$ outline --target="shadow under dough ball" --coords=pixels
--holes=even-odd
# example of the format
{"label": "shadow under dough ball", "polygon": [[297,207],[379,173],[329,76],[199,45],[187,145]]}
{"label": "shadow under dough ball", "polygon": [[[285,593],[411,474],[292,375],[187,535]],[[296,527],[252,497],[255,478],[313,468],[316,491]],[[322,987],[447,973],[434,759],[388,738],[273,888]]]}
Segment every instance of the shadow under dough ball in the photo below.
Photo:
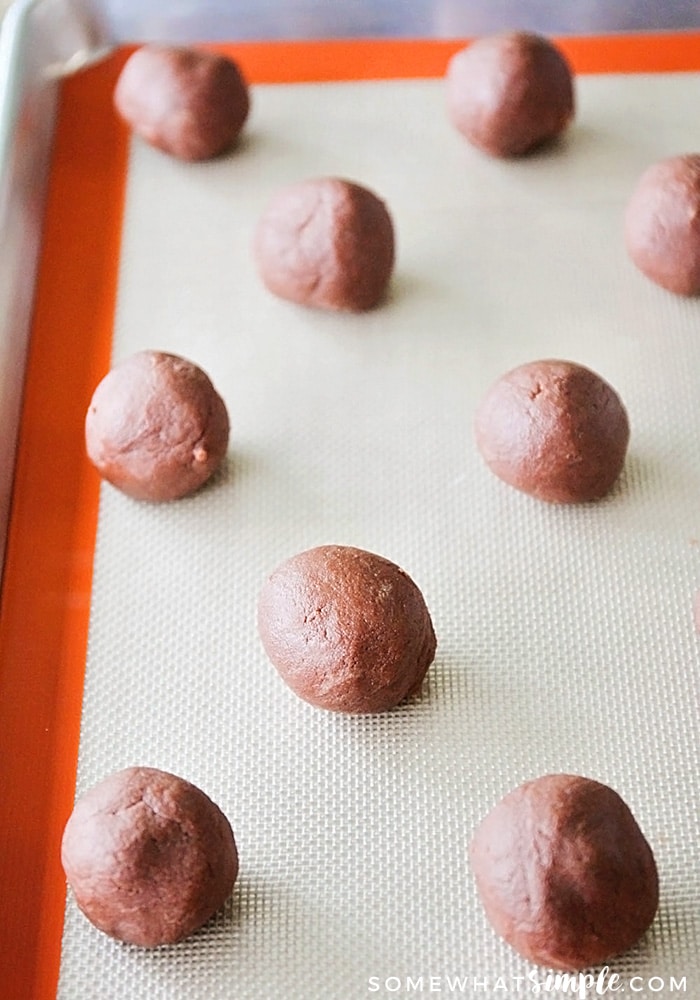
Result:
{"label": "shadow under dough ball", "polygon": [[504,158],[522,155],[562,133],[575,115],[575,98],[572,72],[563,54],[546,38],[529,32],[513,31],[477,39],[452,57],[446,71],[447,109],[452,124],[468,141],[490,155]]}
{"label": "shadow under dough ball", "polygon": [[120,74],[114,92],[114,105],[119,115],[138,135],[150,144],[182,160],[197,161],[213,158],[231,147],[237,138],[249,114],[250,100],[248,87],[236,63],[217,53],[177,46],[147,45],[138,49],[129,57]]}
{"label": "shadow under dough ball", "polygon": [[691,296],[700,294],[700,154],[687,154],[668,158],[652,165],[643,173],[627,205],[624,224],[625,243],[631,260],[646,277],[660,286],[676,294]]}
{"label": "shadow under dough ball", "polygon": [[353,547],[328,545],[301,552],[280,565],[265,583],[258,601],[258,627],[264,650],[282,678],[299,697],[317,707],[345,713],[375,713],[391,709],[418,691],[435,654],[436,641],[431,619],[421,592],[411,578],[399,567],[383,557]]}
{"label": "shadow under dough ball", "polygon": [[114,773],[86,792],[77,801],[64,830],[61,853],[63,867],[79,908],[97,928],[120,941],[147,947],[178,942],[198,929],[220,908],[231,893],[238,871],[238,855],[229,820],[204,792],[182,778],[156,769],[136,767]]}
{"label": "shadow under dough ball", "polygon": [[103,478],[131,497],[142,500],[165,501],[179,498],[198,490],[219,467],[226,453],[229,436],[229,419],[225,405],[206,374],[195,364],[176,355],[157,351],[141,351],[111,369],[96,388],[86,414],[85,435],[88,456]]}
{"label": "shadow under dough ball", "polygon": [[597,374],[584,366],[562,360],[543,360],[525,364],[510,371],[495,382],[479,405],[475,419],[475,433],[477,446],[491,472],[516,489],[545,501],[556,503],[573,503],[597,500],[609,493],[623,469],[630,433],[627,413],[616,391]]}
{"label": "shadow under dough ball", "polygon": [[614,790],[598,782],[574,775],[554,774],[529,781],[507,794],[487,815],[475,832],[470,849],[471,866],[487,917],[498,934],[527,959],[544,966],[571,971],[604,962],[629,949],[642,937],[654,919],[659,899],[658,875],[653,853],[627,805]]}
{"label": "shadow under dough ball", "polygon": [[269,291],[282,298],[304,305],[331,310],[366,311],[378,305],[385,295],[394,268],[395,246],[393,222],[385,203],[370,190],[358,184],[335,177],[305,179],[281,190],[273,197],[259,220],[253,240],[253,254],[262,280]]}

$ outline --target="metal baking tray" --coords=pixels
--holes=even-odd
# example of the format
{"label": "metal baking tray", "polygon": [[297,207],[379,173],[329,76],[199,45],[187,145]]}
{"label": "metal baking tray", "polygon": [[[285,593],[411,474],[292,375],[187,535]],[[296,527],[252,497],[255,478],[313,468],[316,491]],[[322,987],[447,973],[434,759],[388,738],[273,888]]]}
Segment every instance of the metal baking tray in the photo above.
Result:
{"label": "metal baking tray", "polygon": [[[514,978],[521,968],[504,949],[498,950],[482,929],[465,947],[466,963],[481,951],[492,956],[491,965],[465,968],[456,958],[460,953],[458,935],[480,920],[468,907],[463,913],[460,893],[440,868],[451,860],[450,839],[465,837],[474,816],[514,783],[514,776],[565,760],[629,787],[659,844],[671,890],[653,940],[617,967],[637,997],[670,996],[671,981],[685,981],[688,994],[700,988],[697,965],[688,960],[689,948],[699,937],[697,847],[689,848],[686,872],[675,828],[691,837],[697,830],[697,749],[685,744],[696,686],[697,651],[689,622],[698,532],[693,523],[693,484],[700,479],[700,460],[693,445],[696,393],[690,376],[697,356],[691,333],[697,310],[696,303],[669,301],[620,264],[595,302],[572,317],[567,294],[581,307],[584,276],[575,280],[563,261],[555,260],[554,273],[562,288],[547,307],[566,329],[559,343],[588,357],[606,359],[626,385],[636,411],[653,414],[653,427],[638,422],[635,449],[628,466],[623,494],[602,507],[597,522],[590,512],[578,511],[567,521],[561,511],[545,511],[509,496],[484,478],[474,496],[475,518],[470,528],[454,504],[467,481],[478,477],[478,463],[450,464],[444,449],[467,450],[467,432],[452,437],[432,410],[433,425],[419,422],[429,411],[419,404],[410,418],[414,447],[421,446],[427,472],[442,488],[431,493],[419,468],[414,481],[389,448],[390,437],[376,444],[368,468],[394,476],[398,488],[435,503],[433,514],[409,538],[400,513],[392,525],[392,506],[376,513],[376,524],[362,535],[352,507],[371,509],[371,494],[362,485],[344,494],[337,520],[325,512],[327,493],[337,499],[344,482],[327,483],[320,460],[286,465],[283,442],[270,437],[268,446],[247,438],[244,417],[236,449],[232,478],[241,472],[244,498],[248,459],[252,475],[269,476],[271,467],[288,471],[286,487],[300,504],[281,527],[274,506],[259,508],[270,520],[260,548],[267,559],[295,543],[344,540],[337,537],[316,539],[314,517],[327,530],[347,531],[350,541],[374,540],[376,548],[390,544],[416,563],[440,618],[441,651],[425,696],[407,710],[374,724],[319,721],[264,681],[261,689],[243,691],[249,714],[239,741],[225,746],[245,755],[244,737],[267,735],[263,708],[274,705],[276,734],[271,745],[276,769],[270,788],[280,794],[280,775],[298,779],[289,786],[301,794],[308,790],[300,777],[290,773],[292,765],[305,760],[317,792],[325,783],[315,755],[326,752],[341,767],[347,753],[356,787],[340,797],[345,810],[333,817],[325,804],[322,817],[310,805],[306,831],[318,859],[329,856],[321,835],[335,826],[345,836],[343,862],[345,872],[352,864],[353,824],[364,780],[369,814],[402,823],[413,844],[397,846],[398,856],[417,863],[427,823],[439,823],[441,833],[425,853],[430,860],[423,875],[417,867],[407,873],[405,886],[381,870],[384,847],[368,839],[359,843],[369,852],[376,848],[374,889],[359,882],[346,897],[333,893],[324,879],[284,883],[281,859],[257,854],[244,816],[235,826],[253,845],[232,907],[194,949],[142,960],[127,951],[112,951],[96,937],[85,936],[85,952],[76,953],[76,914],[68,910],[63,1000],[79,1000],[70,990],[76,968],[85,978],[94,970],[99,997],[168,996],[168,1000],[235,995],[256,1000],[283,996],[292,1000],[350,1000],[356,996],[393,995],[398,991],[448,990],[448,976],[465,977],[473,994],[489,976],[494,996],[517,995]],[[326,44],[334,59],[364,58],[398,39],[405,48],[391,48],[395,74],[419,102],[425,100],[425,87],[437,87],[438,68],[448,52],[467,37],[515,24],[555,34],[573,36],[572,48],[589,68],[601,69],[602,52],[616,51],[620,69],[667,69],[668,74],[641,73],[639,86],[654,107],[662,94],[674,101],[678,94],[678,74],[700,68],[697,35],[686,34],[683,44],[674,45],[675,32],[700,28],[700,12],[695,5],[640,4],[620,10],[615,3],[472,3],[376,3],[238,4],[179,2],[164,9],[161,3],[98,3],[33,0],[13,5],[5,20],[0,41],[0,213],[3,253],[0,262],[0,414],[4,429],[0,444],[0,525],[3,548],[14,516],[15,536],[24,531],[23,546],[35,544],[45,553],[45,573],[23,574],[18,545],[9,554],[0,625],[0,765],[4,795],[2,818],[4,888],[0,940],[0,977],[19,1000],[48,1000],[56,995],[65,891],[57,862],[56,834],[75,790],[84,660],[94,669],[87,693],[88,717],[92,699],[107,697],[100,689],[112,652],[105,644],[112,631],[128,649],[134,637],[121,633],[129,602],[141,600],[141,581],[131,594],[112,588],[112,567],[128,581],[127,562],[137,559],[148,516],[109,494],[102,496],[99,527],[92,517],[96,483],[77,460],[77,450],[62,455],[63,429],[56,425],[55,491],[44,473],[38,494],[25,453],[33,446],[32,429],[22,425],[22,407],[40,415],[42,394],[48,399],[45,426],[59,419],[51,409],[52,394],[71,362],[69,317],[61,317],[61,335],[66,338],[66,354],[52,353],[50,370],[42,371],[38,330],[50,327],[52,300],[39,285],[42,258],[53,231],[45,223],[70,224],[68,212],[44,216],[47,200],[51,202],[56,165],[64,154],[65,122],[56,133],[56,117],[71,107],[65,96],[72,75],[90,66],[105,74],[99,85],[103,94],[123,47],[145,41],[242,43],[259,79],[265,81],[269,60],[266,45],[300,44],[289,79],[323,80],[325,70],[312,64]],[[569,212],[560,190],[549,186],[555,163],[533,164],[514,179],[496,168],[489,180],[480,161],[467,161],[469,169],[490,187],[486,201],[496,220],[489,252],[501,255],[516,278],[509,282],[509,294],[492,313],[485,303],[475,313],[468,296],[462,301],[468,330],[478,321],[489,334],[466,351],[454,329],[426,353],[417,323],[430,324],[430,307],[449,325],[447,280],[450,264],[421,287],[421,256],[405,257],[403,332],[416,352],[417,371],[403,354],[397,332],[377,340],[383,317],[371,319],[375,347],[369,352],[377,372],[390,373],[389,362],[397,365],[404,384],[395,387],[405,415],[411,407],[407,386],[425,386],[426,396],[438,406],[437,378],[466,425],[476,388],[487,374],[496,374],[504,358],[519,356],[534,344],[556,348],[556,336],[537,337],[532,326],[537,253],[528,258],[523,230],[511,247],[502,240],[504,222],[499,210],[508,206],[516,191],[526,199],[526,218],[544,218],[548,233],[564,235],[582,216]],[[583,212],[590,210],[593,236],[582,242],[582,259],[589,263],[599,252],[613,260],[607,245],[610,232],[600,211],[602,202],[619,207],[624,191],[623,179],[612,171],[602,194],[588,175],[589,165],[608,170],[603,134],[631,173],[657,141],[638,114],[641,99],[630,95],[621,73],[614,94],[629,96],[626,147],[615,145],[615,111],[606,109],[605,80],[588,83],[584,99],[596,126],[580,129],[581,169],[572,166],[566,183],[581,193]],[[123,137],[112,135],[113,143],[94,161],[101,169],[125,174],[130,155],[126,215],[122,214],[123,187],[109,186],[118,195],[104,224],[113,230],[112,248],[124,240],[119,280],[125,289],[137,287],[133,274],[145,261],[137,215],[147,209],[148,171],[160,168],[144,151],[130,153]],[[307,330],[299,316],[282,311],[268,321],[290,323],[285,335],[300,344],[301,356],[291,365],[299,378],[306,378],[301,360],[322,356],[327,366],[334,359],[360,376],[363,342],[342,329],[329,349],[321,322]],[[250,935],[248,963],[228,993],[228,968],[213,960],[233,923],[236,948]],[[157,308],[158,280],[155,270],[152,299],[125,294],[119,301],[116,326],[122,350],[129,342],[128,328],[143,301],[151,316]],[[674,373],[679,388],[674,398],[660,402],[654,382],[644,374],[655,355],[664,357],[658,369]],[[477,607],[494,600],[504,602],[495,625],[477,611],[469,613],[473,636],[466,650],[461,643],[462,606]],[[182,522],[161,519],[154,558],[161,559],[171,537],[190,530],[186,521],[197,507],[182,507]],[[259,789],[258,775],[249,759],[246,780],[248,802],[260,800],[267,812],[268,835],[278,836],[277,814]],[[89,753],[94,733],[88,732],[77,776],[79,787],[98,777],[106,758]],[[570,704],[559,668],[582,655],[593,679],[589,691],[581,678],[571,681]],[[472,754],[483,773],[459,809],[464,761],[459,756]],[[65,293],[70,302],[83,299],[80,315],[85,318],[85,298],[95,290],[80,291],[80,275],[66,263]],[[288,98],[273,85],[261,101],[263,113],[282,118]],[[660,141],[670,146],[684,135],[685,97]],[[313,962],[309,940],[319,934],[323,971],[310,978],[299,956]],[[245,614],[232,627],[249,662],[260,666],[259,655],[244,638]],[[467,583],[457,583],[463,544],[479,570]],[[102,346],[90,360],[84,378],[93,378],[110,363],[108,349]],[[126,978],[118,992],[111,993],[99,978],[102,963]],[[499,693],[499,665],[491,662],[497,650],[509,672],[510,702]],[[224,502],[201,517],[199,525],[230,524]],[[442,533],[443,520],[451,515],[465,534],[453,547]],[[106,739],[115,745],[109,763],[120,758],[121,723],[115,714]],[[451,375],[458,358],[473,361],[463,392]],[[296,92],[320,113],[327,107],[311,83]],[[95,312],[111,320],[118,291],[104,292]],[[427,932],[425,946],[414,951],[415,965],[406,958],[406,947],[420,926]],[[500,538],[492,542],[479,530],[492,515],[503,528]],[[498,733],[492,748],[503,755],[503,772],[491,774],[488,742]],[[541,686],[537,691],[519,669],[531,655]],[[371,923],[364,928],[354,956],[351,943],[363,906]],[[270,356],[284,375],[284,344],[269,340]],[[214,168],[207,175],[213,193],[221,192],[228,180]],[[212,955],[215,979],[200,976],[202,951]],[[239,566],[244,578],[256,579],[265,560]],[[212,553],[218,546],[201,526],[193,535]],[[631,720],[610,707],[620,684],[623,709],[632,713]],[[622,43],[616,50],[614,40],[588,37],[597,32],[619,32]],[[249,966],[251,953],[267,964],[257,979]],[[306,167],[300,152],[287,136],[291,162]],[[355,91],[337,91],[347,110],[355,105]],[[157,644],[176,657],[169,635],[160,632]],[[335,47],[342,39],[358,39],[370,48]],[[162,176],[163,191],[179,191],[172,175]],[[595,324],[612,319],[611,343]],[[226,796],[226,782],[202,763],[202,774],[220,782]],[[72,524],[76,537],[56,538],[64,523]],[[499,973],[510,977],[510,994],[495,984]],[[623,682],[617,681],[609,656],[620,659]],[[292,854],[303,870],[306,863],[297,840]],[[240,346],[232,355],[244,364],[251,359]],[[326,398],[318,387],[317,406],[330,400],[333,378]],[[194,704],[206,726],[209,706]],[[476,219],[484,220],[466,192],[464,196]],[[51,435],[44,432],[42,447],[50,457]],[[530,564],[532,546],[540,552],[539,566]],[[281,392],[280,413],[294,401]],[[403,440],[395,415],[390,421],[398,441]],[[443,432],[450,443],[443,448],[433,444]],[[503,332],[504,324],[513,324],[512,344]],[[101,329],[98,336],[107,345],[112,330]],[[68,491],[60,487],[62,478],[76,479]],[[304,822],[293,824],[298,838],[304,837]],[[422,753],[432,751],[435,763],[429,767]],[[232,585],[228,568],[222,567],[222,580]],[[167,224],[153,212],[154,229]],[[436,876],[432,888],[425,882],[433,867]],[[153,718],[154,731],[169,720]],[[99,113],[98,107],[87,104],[82,112]],[[221,705],[228,704],[231,692],[222,692]],[[405,188],[405,207],[410,208],[411,192]],[[266,446],[275,460],[265,466]],[[376,75],[383,80],[391,75],[385,68]],[[654,946],[664,961],[655,965]],[[93,564],[95,530],[99,547]],[[114,541],[126,531],[121,549]],[[280,893],[269,902],[270,887]],[[436,262],[441,250],[431,243]],[[61,296],[60,282],[50,294]],[[475,726],[484,724],[483,741]],[[414,783],[412,768],[424,783]],[[661,624],[672,623],[667,637]],[[659,673],[648,670],[650,657]],[[520,610],[511,601],[519,593]],[[371,102],[361,108],[370,116]],[[410,243],[409,223],[403,237]],[[460,868],[454,879],[467,877]],[[280,486],[273,473],[269,484]],[[629,31],[643,32],[630,40]],[[549,622],[548,609],[557,609]],[[349,72],[352,81],[362,74]]]}
{"label": "metal baking tray", "polygon": [[18,0],[7,11],[0,36],[0,231],[3,237],[3,256],[0,274],[0,367],[4,375],[0,384],[0,417],[5,430],[0,447],[0,558],[4,549],[21,390],[41,228],[43,197],[47,184],[58,80],[122,45],[156,40],[174,42],[319,38],[466,38],[515,25],[552,34],[584,35],[609,32],[687,30],[700,27],[700,10],[692,0],[670,4],[657,0],[623,6],[612,0],[593,0],[565,5],[553,0],[508,0],[495,6],[486,0],[466,4],[444,0],[424,0],[407,5],[399,0],[359,0],[343,5],[319,0],[302,3],[232,3],[185,0],[164,7],[158,0],[145,2],[81,0]]}

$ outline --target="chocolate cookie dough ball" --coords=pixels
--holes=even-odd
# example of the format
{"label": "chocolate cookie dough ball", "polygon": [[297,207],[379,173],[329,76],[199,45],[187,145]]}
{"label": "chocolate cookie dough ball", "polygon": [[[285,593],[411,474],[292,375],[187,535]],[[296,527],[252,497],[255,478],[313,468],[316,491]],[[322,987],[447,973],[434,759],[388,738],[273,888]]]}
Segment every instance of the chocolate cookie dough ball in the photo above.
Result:
{"label": "chocolate cookie dough ball", "polygon": [[655,917],[659,894],[657,870],[653,854],[630,810],[617,793],[605,785],[579,776],[555,773],[530,781],[506,795],[484,819],[474,834],[470,852],[472,868],[486,915],[498,934],[527,959],[547,967],[573,971],[604,962],[629,949],[643,936]]}
{"label": "chocolate cookie dough ball", "polygon": [[229,434],[229,420],[225,405],[206,374],[193,363],[177,355],[156,351],[142,351],[121,362],[106,375],[95,390],[86,415],[85,430],[87,454],[102,477],[125,493],[137,499],[156,501],[172,500],[192,493],[204,484],[221,464],[226,452]]}
{"label": "chocolate cookie dough ball", "polygon": [[215,157],[231,147],[241,131],[249,113],[250,103],[248,87],[236,63],[222,55],[183,47],[146,45],[132,54],[123,67],[114,92],[114,102],[117,112],[138,135],[152,145],[178,158],[189,161],[198,161]]}
{"label": "chocolate cookie dough ball", "polygon": [[630,433],[627,413],[616,391],[596,373],[581,365],[562,360],[543,360],[522,365],[503,375],[487,392],[476,413],[475,430],[477,447],[492,472],[506,483],[537,498],[554,503],[574,503],[600,499],[610,491],[620,474],[624,464]]}
{"label": "chocolate cookie dough ball", "polygon": [[670,157],[653,165],[643,173],[627,205],[624,223],[625,242],[631,260],[648,278],[665,289],[680,295],[692,296],[700,294],[700,153]]}
{"label": "chocolate cookie dough ball", "polygon": [[301,698],[318,707],[346,713],[375,713],[391,709],[418,691],[435,654],[436,641],[429,612],[417,586],[399,566],[378,555],[348,546],[326,545],[294,555],[275,570],[264,585],[258,603],[258,626],[264,649],[282,678]]}
{"label": "chocolate cookie dough ball", "polygon": [[219,909],[231,893],[238,871],[238,855],[230,823],[215,803],[201,790],[180,777],[153,768],[135,767],[112,774],[79,798],[64,830],[61,853],[63,867],[79,908],[97,928],[114,938],[136,945],[148,947],[177,942],[197,930]]}
{"label": "chocolate cookie dough ball", "polygon": [[572,72],[562,53],[546,38],[525,31],[515,31],[478,39],[452,57],[446,72],[448,114],[453,125],[470,142],[488,154],[498,157],[512,157],[524,154],[563,132],[574,117],[575,101]]}
{"label": "chocolate cookie dough ball", "polygon": [[326,177],[305,180],[283,189],[274,196],[259,221],[253,243],[253,252],[261,278],[268,289],[276,295],[303,305],[331,310],[364,311],[377,306],[385,295],[394,266],[395,248],[393,223],[385,203],[364,186],[339,178]]}

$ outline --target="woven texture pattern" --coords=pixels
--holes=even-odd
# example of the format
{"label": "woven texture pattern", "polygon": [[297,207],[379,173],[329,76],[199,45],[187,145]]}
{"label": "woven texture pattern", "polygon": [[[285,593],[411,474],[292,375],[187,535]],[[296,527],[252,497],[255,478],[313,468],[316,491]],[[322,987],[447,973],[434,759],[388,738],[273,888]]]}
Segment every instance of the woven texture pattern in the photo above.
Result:
{"label": "woven texture pattern", "polygon": [[[661,910],[647,938],[610,966],[643,997],[671,996],[671,977],[686,977],[688,996],[700,993],[700,864],[697,640],[692,625],[692,599],[700,581],[700,303],[673,298],[639,276],[625,256],[620,225],[626,198],[647,163],[692,148],[696,78],[662,76],[582,78],[577,122],[561,146],[518,163],[493,162],[467,147],[446,122],[441,81],[257,87],[249,127],[238,151],[215,163],[186,166],[133,142],[114,349],[115,360],[147,346],[183,354],[207,370],[227,403],[233,428],[228,464],[214,482],[192,498],[157,507],[102,489],[79,769],[79,792],[117,768],[140,763],[173,771],[201,786],[231,818],[242,869],[231,901],[207,927],[183,944],[148,952],[114,943],[91,927],[68,898],[59,997],[63,1000],[336,1000],[414,994],[438,983],[443,995],[527,996],[530,967],[494,936],[481,911],[466,857],[471,832],[490,806],[519,782],[554,770],[580,773],[612,785],[626,800],[654,849],[661,877]],[[341,717],[305,706],[282,684],[262,651],[255,627],[256,598],[267,573],[294,552],[322,543],[353,544],[403,565],[421,588],[433,616],[439,651],[421,695],[395,711],[375,717]],[[481,395],[495,378],[517,363],[556,356],[588,364],[614,385],[628,408],[633,433],[626,470],[611,497],[595,505],[552,507],[517,493],[491,477],[474,448],[471,420]],[[289,180],[334,173],[367,184],[386,200],[396,223],[399,256],[391,297],[383,307],[362,317],[314,313],[273,298],[262,288],[249,255],[252,230],[271,193]]]}

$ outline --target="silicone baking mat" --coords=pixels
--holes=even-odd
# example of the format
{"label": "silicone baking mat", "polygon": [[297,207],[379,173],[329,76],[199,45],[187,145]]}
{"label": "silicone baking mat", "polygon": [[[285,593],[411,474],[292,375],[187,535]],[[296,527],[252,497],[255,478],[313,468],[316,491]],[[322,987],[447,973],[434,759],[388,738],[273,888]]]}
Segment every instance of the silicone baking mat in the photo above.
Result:
{"label": "silicone baking mat", "polygon": [[[445,121],[441,74],[449,45],[243,46],[233,50],[254,84],[252,115],[239,149],[215,163],[185,165],[127,138],[110,116],[107,100],[120,60],[96,68],[65,86],[24,415],[0,649],[26,690],[4,708],[8,799],[17,814],[5,860],[16,896],[14,997],[53,996],[60,957],[59,997],[335,1000],[426,993],[514,997],[535,993],[546,974],[521,960],[490,931],[476,897],[466,855],[472,829],[496,800],[522,780],[553,771],[578,772],[611,784],[630,805],[656,854],[663,889],[658,917],[644,941],[610,965],[628,994],[650,998],[700,990],[700,843],[698,821],[698,651],[690,607],[700,579],[698,301],[676,299],[642,279],[623,254],[620,219],[631,188],[648,162],[696,147],[693,123],[699,83],[697,38],[568,42],[578,69],[609,71],[579,76],[577,123],[557,147],[516,163],[489,160],[467,146]],[[76,758],[78,792],[118,767],[144,763],[180,773],[207,791],[233,822],[242,868],[231,901],[206,928],[179,946],[146,951],[114,943],[90,927],[68,896],[61,942],[64,888],[57,856],[61,829],[71,807]],[[344,718],[310,708],[286,689],[264,657],[255,629],[255,599],[268,571],[297,550],[332,541],[377,551],[407,569],[424,592],[438,635],[438,652],[421,695],[389,714]],[[554,508],[516,493],[490,476],[475,451],[471,427],[475,405],[493,379],[516,363],[554,355],[588,364],[617,387],[630,413],[632,440],[625,473],[611,496],[599,504]],[[98,483],[82,454],[81,424],[92,387],[114,359],[146,346],[183,353],[208,370],[227,403],[233,427],[229,459],[215,482],[192,498],[163,506],[139,504]],[[249,257],[252,229],[268,197],[281,183],[321,174],[341,174],[373,187],[388,203],[398,231],[397,269],[388,302],[367,316],[340,316],[308,311],[268,296]]]}

